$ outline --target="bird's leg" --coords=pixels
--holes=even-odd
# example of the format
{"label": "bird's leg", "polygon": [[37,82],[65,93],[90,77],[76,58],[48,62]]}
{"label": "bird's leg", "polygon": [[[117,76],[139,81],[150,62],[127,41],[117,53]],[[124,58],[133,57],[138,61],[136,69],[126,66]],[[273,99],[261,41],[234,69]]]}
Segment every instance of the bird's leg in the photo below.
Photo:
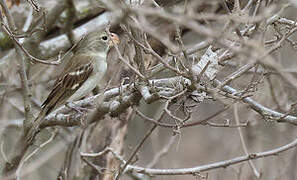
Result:
{"label": "bird's leg", "polygon": [[74,110],[79,113],[82,114],[84,114],[90,111],[90,109],[81,107],[77,105],[72,103],[71,105],[71,102],[68,102],[64,105],[67,107]]}

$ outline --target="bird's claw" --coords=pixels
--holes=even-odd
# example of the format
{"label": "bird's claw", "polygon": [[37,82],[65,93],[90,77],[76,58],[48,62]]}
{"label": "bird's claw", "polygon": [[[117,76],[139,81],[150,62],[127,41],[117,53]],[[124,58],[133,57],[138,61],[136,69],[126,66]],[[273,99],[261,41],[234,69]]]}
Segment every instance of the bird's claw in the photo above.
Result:
{"label": "bird's claw", "polygon": [[84,114],[90,111],[90,109],[78,106],[74,104],[72,105],[71,106],[69,102],[65,104],[65,106],[71,109],[72,109],[78,113],[83,115]]}

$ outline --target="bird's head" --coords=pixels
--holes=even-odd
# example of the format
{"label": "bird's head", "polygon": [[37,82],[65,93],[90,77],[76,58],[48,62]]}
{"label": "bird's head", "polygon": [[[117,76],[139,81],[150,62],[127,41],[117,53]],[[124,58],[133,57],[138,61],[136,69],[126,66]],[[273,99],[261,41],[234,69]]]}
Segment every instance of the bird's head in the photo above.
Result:
{"label": "bird's head", "polygon": [[120,41],[118,35],[114,33],[108,33],[104,31],[94,31],[96,32],[92,32],[85,36],[79,44],[80,47],[78,48],[84,51],[96,51],[94,52],[100,51],[105,52],[107,53],[110,48],[115,44],[119,44]]}

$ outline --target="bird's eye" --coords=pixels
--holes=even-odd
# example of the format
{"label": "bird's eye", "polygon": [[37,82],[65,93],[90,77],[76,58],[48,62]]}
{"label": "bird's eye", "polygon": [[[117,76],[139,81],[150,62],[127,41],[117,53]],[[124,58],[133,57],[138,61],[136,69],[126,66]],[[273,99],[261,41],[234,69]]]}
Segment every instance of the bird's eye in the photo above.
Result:
{"label": "bird's eye", "polygon": [[103,36],[100,38],[104,41],[105,41],[109,38],[107,36]]}

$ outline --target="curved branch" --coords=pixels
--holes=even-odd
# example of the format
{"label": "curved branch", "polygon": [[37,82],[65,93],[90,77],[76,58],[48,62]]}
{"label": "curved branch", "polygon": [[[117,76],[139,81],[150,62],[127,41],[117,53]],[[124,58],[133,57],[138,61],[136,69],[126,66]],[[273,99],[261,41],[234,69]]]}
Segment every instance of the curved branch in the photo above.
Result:
{"label": "curved branch", "polygon": [[194,175],[198,173],[215,169],[221,168],[225,168],[231,165],[237,164],[245,161],[262,158],[270,156],[274,156],[279,154],[280,153],[288,150],[297,146],[297,139],[296,139],[290,143],[280,147],[271,150],[258,153],[253,153],[248,155],[242,156],[227,160],[214,163],[190,168],[170,169],[157,169],[145,168],[137,166],[130,165],[126,168],[127,172],[133,173],[137,173],[153,175]]}

